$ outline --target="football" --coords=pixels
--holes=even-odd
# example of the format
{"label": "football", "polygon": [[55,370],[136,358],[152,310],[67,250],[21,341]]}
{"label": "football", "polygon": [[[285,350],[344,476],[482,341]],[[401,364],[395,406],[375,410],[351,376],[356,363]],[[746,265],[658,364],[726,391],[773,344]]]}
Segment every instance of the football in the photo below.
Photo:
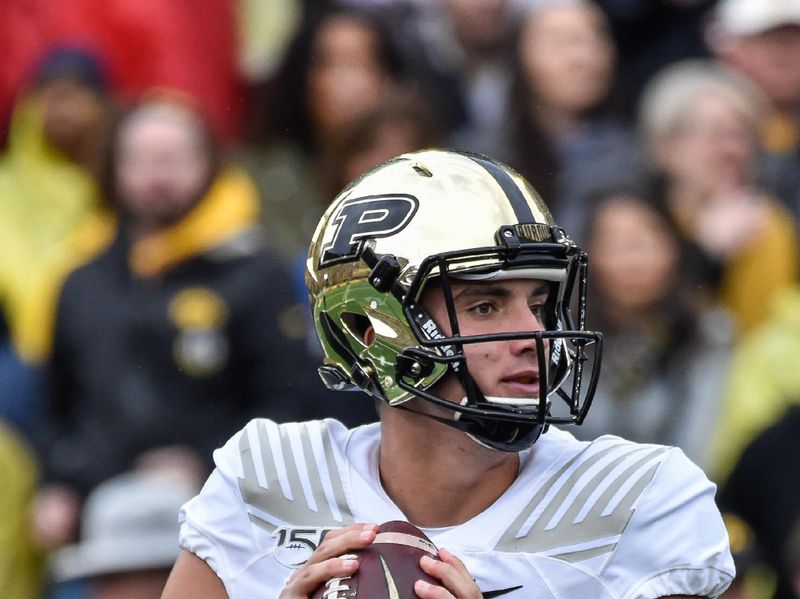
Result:
{"label": "football", "polygon": [[372,544],[363,549],[352,552],[353,559],[359,559],[359,568],[352,576],[344,578],[335,578],[322,585],[311,595],[311,599],[418,599],[413,589],[415,581],[421,579],[433,584],[440,584],[436,580],[427,575],[419,566],[420,557],[427,555],[438,560],[438,550],[423,532],[410,523],[402,521],[390,521],[379,526],[376,538]]}

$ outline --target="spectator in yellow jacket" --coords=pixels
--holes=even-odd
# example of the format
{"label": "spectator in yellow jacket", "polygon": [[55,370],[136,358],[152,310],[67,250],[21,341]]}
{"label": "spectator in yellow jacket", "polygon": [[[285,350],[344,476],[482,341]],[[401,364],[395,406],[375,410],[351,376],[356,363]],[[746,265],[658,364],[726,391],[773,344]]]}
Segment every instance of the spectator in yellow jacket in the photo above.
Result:
{"label": "spectator in yellow jacket", "polygon": [[726,385],[725,401],[712,452],[713,458],[712,474],[720,481],[726,478],[745,447],[762,430],[777,420],[785,410],[790,402],[789,398],[800,398],[800,299],[800,284],[786,289],[765,305],[766,321],[743,338],[734,353],[730,375]]}
{"label": "spectator in yellow jacket", "polygon": [[98,196],[92,172],[97,155],[98,143],[108,106],[101,70],[93,57],[81,51],[60,48],[44,59],[31,86],[21,92],[13,116],[7,149],[0,159],[0,305],[6,314],[16,350],[25,361],[37,363],[45,357],[49,349],[51,325],[56,294],[61,281],[68,270],[90,255],[107,235],[108,227],[98,226],[102,219],[96,212]]}

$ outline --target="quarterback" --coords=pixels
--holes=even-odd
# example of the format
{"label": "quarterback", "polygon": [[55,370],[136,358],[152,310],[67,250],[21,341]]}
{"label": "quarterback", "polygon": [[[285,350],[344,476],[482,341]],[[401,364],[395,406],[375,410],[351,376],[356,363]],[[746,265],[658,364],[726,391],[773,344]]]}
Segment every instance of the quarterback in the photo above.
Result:
{"label": "quarterback", "polygon": [[420,565],[439,585],[417,581],[414,592],[422,599],[535,598],[641,599],[720,596],[734,576],[727,536],[714,500],[715,486],[676,448],[632,443],[612,435],[580,443],[560,425],[581,424],[589,409],[602,357],[602,334],[585,330],[587,256],[554,222],[546,206],[527,182],[509,168],[483,156],[439,150],[405,154],[378,166],[349,185],[333,202],[321,220],[310,246],[306,276],[316,328],[326,356],[319,373],[329,388],[352,392],[350,401],[365,401],[364,393],[377,401],[380,422],[350,430],[333,420],[278,424],[266,419],[254,420],[215,453],[216,468],[199,495],[181,510],[180,554],[162,598],[305,599],[325,581],[338,577],[344,585],[359,563],[339,557],[373,542],[379,522],[402,519],[419,526],[440,549],[441,560],[422,559]]}

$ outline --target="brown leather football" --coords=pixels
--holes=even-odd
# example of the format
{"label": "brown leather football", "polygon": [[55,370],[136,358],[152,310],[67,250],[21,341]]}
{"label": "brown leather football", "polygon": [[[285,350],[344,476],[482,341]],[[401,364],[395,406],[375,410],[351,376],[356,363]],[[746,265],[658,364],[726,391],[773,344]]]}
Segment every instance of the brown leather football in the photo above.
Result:
{"label": "brown leather football", "polygon": [[433,584],[441,584],[426,574],[419,566],[420,558],[426,555],[438,560],[438,550],[423,532],[410,523],[402,521],[390,521],[379,526],[375,541],[367,547],[348,554],[359,560],[359,568],[352,576],[344,578],[335,578],[322,585],[311,595],[311,599],[418,599],[413,589],[415,581],[421,579]]}

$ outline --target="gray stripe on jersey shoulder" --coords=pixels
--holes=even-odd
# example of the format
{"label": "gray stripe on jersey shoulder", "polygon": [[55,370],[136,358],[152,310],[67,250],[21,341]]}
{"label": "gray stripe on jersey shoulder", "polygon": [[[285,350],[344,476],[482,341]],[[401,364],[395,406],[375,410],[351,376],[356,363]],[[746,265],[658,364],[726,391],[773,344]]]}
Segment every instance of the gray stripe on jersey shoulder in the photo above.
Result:
{"label": "gray stripe on jersey shoulder", "polygon": [[503,534],[496,547],[499,551],[543,553],[570,561],[577,561],[612,551],[633,513],[634,505],[654,475],[668,448],[620,441],[608,443],[593,443],[548,478],[515,520]]}
{"label": "gray stripe on jersey shoulder", "polygon": [[254,524],[259,527],[263,529],[270,534],[274,533],[277,527],[264,519],[251,513],[248,513],[248,519]]}
{"label": "gray stripe on jersey shoulder", "polygon": [[349,507],[345,493],[345,489],[344,484],[341,478],[341,473],[336,461],[335,453],[330,435],[328,434],[326,429],[326,434],[322,435],[322,441],[327,470],[330,475],[335,504],[337,505],[344,523],[347,524],[354,523],[355,519]]}
{"label": "gray stripe on jersey shoulder", "polygon": [[[243,477],[238,480],[241,494],[246,505],[255,509],[258,513],[248,510],[250,521],[271,533],[280,526],[328,527],[337,528],[353,522],[354,518],[348,505],[332,442],[326,424],[318,422],[283,425],[268,425],[266,421],[257,421],[248,425],[255,428],[255,435],[249,435],[246,429],[241,436],[239,445]],[[315,444],[323,450],[319,461],[313,449]],[[265,485],[260,484],[256,468],[260,468]],[[251,437],[255,437],[256,447],[251,447]],[[306,473],[304,489],[301,471]],[[283,483],[279,471],[284,473]],[[256,452],[260,460],[253,457]],[[296,442],[292,444],[292,434]]]}
{"label": "gray stripe on jersey shoulder", "polygon": [[552,555],[551,557],[570,563],[575,563],[612,552],[616,548],[616,543],[610,543],[612,544],[603,545],[585,550],[573,551]]}

